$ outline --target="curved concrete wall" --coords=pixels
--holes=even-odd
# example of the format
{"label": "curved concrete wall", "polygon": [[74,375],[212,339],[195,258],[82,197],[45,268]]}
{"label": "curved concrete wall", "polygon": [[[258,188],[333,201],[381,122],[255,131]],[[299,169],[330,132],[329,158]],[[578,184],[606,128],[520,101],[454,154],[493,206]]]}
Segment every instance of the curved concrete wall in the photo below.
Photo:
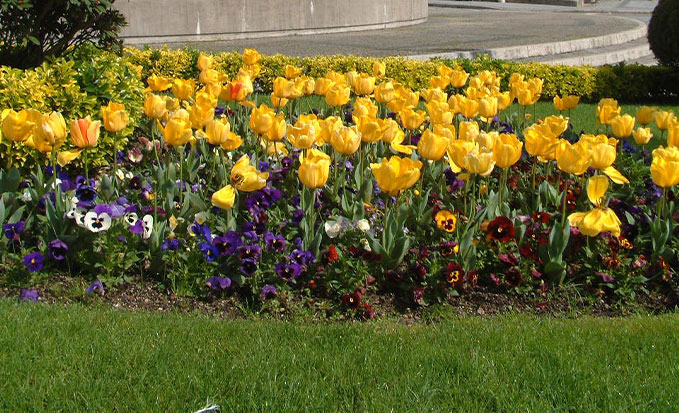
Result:
{"label": "curved concrete wall", "polygon": [[426,21],[428,10],[427,0],[117,0],[114,4],[126,17],[128,24],[121,34],[127,44],[164,43],[191,41],[230,40],[293,34],[305,34],[374,29],[414,24]]}

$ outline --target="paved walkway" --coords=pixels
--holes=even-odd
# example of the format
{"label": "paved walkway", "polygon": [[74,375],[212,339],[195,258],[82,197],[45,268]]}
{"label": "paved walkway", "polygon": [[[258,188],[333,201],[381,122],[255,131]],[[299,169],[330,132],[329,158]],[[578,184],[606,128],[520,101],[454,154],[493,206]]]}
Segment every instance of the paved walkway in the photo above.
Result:
{"label": "paved walkway", "polygon": [[474,1],[430,0],[429,17],[427,23],[397,28],[343,33],[288,36],[244,40],[173,44],[169,47],[191,46],[208,51],[241,51],[247,47],[253,47],[266,54],[279,53],[294,56],[349,54],[368,56],[412,55],[424,56],[468,51],[473,52],[507,47],[562,42],[585,38],[594,38],[637,29],[643,26],[648,20],[657,0],[601,0],[596,4],[576,8],[571,7],[510,3],[497,3]]}

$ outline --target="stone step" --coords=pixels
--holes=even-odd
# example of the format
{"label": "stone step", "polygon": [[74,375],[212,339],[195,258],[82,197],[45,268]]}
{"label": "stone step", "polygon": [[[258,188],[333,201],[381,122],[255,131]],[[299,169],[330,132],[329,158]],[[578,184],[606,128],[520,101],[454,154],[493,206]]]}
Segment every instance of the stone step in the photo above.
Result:
{"label": "stone step", "polygon": [[599,66],[624,62],[630,63],[635,61],[652,57],[647,38],[643,37],[625,43],[566,53],[522,59],[518,59],[518,61],[533,61],[552,64],[559,64],[572,66],[581,65]]}

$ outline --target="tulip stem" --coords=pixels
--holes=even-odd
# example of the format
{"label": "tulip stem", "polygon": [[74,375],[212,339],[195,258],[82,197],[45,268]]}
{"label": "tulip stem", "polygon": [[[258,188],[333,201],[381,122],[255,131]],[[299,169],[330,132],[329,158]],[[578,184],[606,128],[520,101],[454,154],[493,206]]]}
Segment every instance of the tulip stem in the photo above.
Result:
{"label": "tulip stem", "polygon": [[499,186],[498,195],[498,205],[499,211],[502,216],[503,213],[503,201],[504,201],[503,197],[506,185],[507,185],[507,178],[508,168],[503,168],[502,171],[501,178]]}
{"label": "tulip stem", "polygon": [[533,206],[536,210],[537,209],[536,190],[536,164],[537,160],[536,159],[532,159],[532,188]]}
{"label": "tulip stem", "polygon": [[562,211],[562,227],[565,227],[566,221],[566,211],[568,192],[568,176],[564,181],[564,190],[563,194]]}
{"label": "tulip stem", "polygon": [[116,178],[117,180],[117,134],[114,134],[113,145],[113,171],[112,182],[114,189],[114,191],[117,191]]}
{"label": "tulip stem", "polygon": [[83,149],[83,161],[85,173],[85,176],[87,184],[89,185],[89,177],[87,159],[87,149]]}

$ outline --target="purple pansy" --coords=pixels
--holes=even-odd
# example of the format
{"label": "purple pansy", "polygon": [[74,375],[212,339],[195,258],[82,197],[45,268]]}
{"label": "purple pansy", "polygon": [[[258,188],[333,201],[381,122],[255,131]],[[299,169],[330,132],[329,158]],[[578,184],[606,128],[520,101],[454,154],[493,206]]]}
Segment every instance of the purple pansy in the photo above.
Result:
{"label": "purple pansy", "polygon": [[297,278],[302,272],[302,268],[299,264],[295,263],[287,263],[281,262],[276,265],[275,270],[277,275],[282,279],[287,281],[291,281]]}
{"label": "purple pansy", "polygon": [[206,281],[206,285],[211,289],[216,290],[224,290],[230,288],[232,283],[231,279],[227,277],[223,277],[213,276]]}
{"label": "purple pansy", "polygon": [[56,239],[49,242],[48,247],[49,257],[57,261],[61,261],[65,259],[68,251],[68,247],[66,243],[58,239]]}
{"label": "purple pansy", "polygon": [[262,292],[261,295],[263,300],[271,299],[277,296],[277,290],[275,286],[271,285],[266,285],[262,288]]}
{"label": "purple pansy", "polygon": [[99,280],[94,280],[86,290],[85,293],[87,294],[96,293],[100,295],[104,295],[104,288],[102,282]]}
{"label": "purple pansy", "polygon": [[39,298],[39,294],[37,290],[31,289],[21,289],[20,295],[19,298],[20,300],[37,302]]}
{"label": "purple pansy", "polygon": [[44,256],[39,252],[35,252],[26,255],[23,259],[23,262],[29,272],[37,272],[41,270],[43,266]]}
{"label": "purple pansy", "polygon": [[258,268],[256,261],[252,259],[246,259],[241,262],[240,270],[246,275],[252,275]]}

